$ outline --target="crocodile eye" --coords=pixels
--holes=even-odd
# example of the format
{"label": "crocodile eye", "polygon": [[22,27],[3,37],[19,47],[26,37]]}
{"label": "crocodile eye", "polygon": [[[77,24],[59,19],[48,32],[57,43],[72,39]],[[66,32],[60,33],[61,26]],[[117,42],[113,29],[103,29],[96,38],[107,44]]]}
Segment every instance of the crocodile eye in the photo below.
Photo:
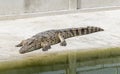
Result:
{"label": "crocodile eye", "polygon": [[30,39],[28,39],[27,42],[28,45],[31,45],[32,44],[34,40]]}
{"label": "crocodile eye", "polygon": [[34,42],[32,41],[31,41],[27,44],[30,45]]}

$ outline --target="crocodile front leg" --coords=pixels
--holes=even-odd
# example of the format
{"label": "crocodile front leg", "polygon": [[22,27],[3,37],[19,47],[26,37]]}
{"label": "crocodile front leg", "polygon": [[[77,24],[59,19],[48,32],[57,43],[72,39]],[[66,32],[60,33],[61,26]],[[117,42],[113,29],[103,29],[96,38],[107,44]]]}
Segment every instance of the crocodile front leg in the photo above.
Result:
{"label": "crocodile front leg", "polygon": [[61,46],[66,46],[67,44],[64,38],[60,32],[58,35],[58,36],[61,42],[60,43]]}
{"label": "crocodile front leg", "polygon": [[47,42],[43,42],[41,43],[42,51],[46,51],[51,48],[50,44]]}

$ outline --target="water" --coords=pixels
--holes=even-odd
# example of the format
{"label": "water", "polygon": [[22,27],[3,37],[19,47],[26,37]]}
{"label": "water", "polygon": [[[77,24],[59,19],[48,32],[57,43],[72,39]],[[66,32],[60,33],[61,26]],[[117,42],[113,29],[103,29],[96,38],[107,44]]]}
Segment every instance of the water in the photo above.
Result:
{"label": "water", "polygon": [[[93,66],[79,67],[77,68],[77,72],[75,73],[80,74],[120,74],[120,70],[119,66],[120,64],[103,64],[105,65],[102,64],[100,65]],[[46,71],[48,72],[45,71],[41,72],[41,68],[39,67],[35,67],[37,68],[32,67],[32,68],[21,69],[13,70],[2,72],[0,72],[0,74],[65,74],[66,73],[65,70],[51,71]]]}
{"label": "water", "polygon": [[82,72],[77,72],[77,74],[116,74],[116,69],[114,68],[107,68],[103,69],[95,70]]}

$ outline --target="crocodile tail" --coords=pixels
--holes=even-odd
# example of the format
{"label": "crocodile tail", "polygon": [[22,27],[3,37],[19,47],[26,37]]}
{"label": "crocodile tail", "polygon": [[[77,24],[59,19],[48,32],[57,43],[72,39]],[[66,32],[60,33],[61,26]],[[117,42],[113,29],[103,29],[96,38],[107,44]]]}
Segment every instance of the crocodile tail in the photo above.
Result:
{"label": "crocodile tail", "polygon": [[[89,26],[86,27],[82,28],[78,28],[78,29],[77,31],[76,29],[76,35],[84,35],[93,33],[101,31],[103,31],[105,30],[99,27]],[[77,32],[78,31],[78,33]]]}
{"label": "crocodile tail", "polygon": [[65,38],[73,37],[76,36],[89,34],[101,31],[103,31],[105,30],[99,27],[88,26],[86,27],[74,28],[70,28],[62,30],[63,33],[62,33]]}

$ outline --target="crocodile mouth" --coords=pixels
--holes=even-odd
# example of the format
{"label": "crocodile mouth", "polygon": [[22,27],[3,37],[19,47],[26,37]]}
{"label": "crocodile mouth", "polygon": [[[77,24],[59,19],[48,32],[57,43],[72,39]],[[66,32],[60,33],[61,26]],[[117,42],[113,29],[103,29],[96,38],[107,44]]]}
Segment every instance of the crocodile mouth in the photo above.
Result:
{"label": "crocodile mouth", "polygon": [[20,54],[24,54],[35,50],[35,48],[34,47],[28,48],[26,48],[22,47],[19,51]]}

